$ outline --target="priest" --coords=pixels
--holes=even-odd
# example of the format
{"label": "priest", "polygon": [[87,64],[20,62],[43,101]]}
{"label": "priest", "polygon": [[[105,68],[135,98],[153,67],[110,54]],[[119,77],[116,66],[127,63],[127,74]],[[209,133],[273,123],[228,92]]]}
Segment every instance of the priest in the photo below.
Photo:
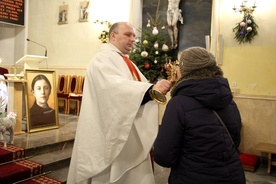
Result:
{"label": "priest", "polygon": [[102,45],[98,52],[92,59],[87,69],[84,85],[83,97],[75,140],[67,181],[68,184],[79,183],[106,184],[154,184],[154,179],[153,172],[151,163],[150,152],[157,134],[158,128],[158,105],[156,102],[164,102],[164,95],[171,89],[171,82],[164,79],[158,82],[154,85],[149,83],[133,62],[128,59],[128,55],[135,40],[135,33],[133,27],[129,24],[125,22],[119,22],[112,25],[109,31],[109,42]]}

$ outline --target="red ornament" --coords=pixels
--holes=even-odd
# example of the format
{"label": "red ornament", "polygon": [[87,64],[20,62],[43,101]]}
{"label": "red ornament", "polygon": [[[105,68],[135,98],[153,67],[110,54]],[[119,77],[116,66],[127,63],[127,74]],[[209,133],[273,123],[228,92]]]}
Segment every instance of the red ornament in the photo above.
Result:
{"label": "red ornament", "polygon": [[150,64],[146,63],[144,66],[145,69],[149,69],[150,68]]}

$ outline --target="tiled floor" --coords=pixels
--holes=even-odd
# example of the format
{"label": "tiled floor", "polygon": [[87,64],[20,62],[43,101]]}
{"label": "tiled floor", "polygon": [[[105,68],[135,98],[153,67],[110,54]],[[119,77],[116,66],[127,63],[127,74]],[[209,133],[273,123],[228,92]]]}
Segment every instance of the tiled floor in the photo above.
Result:
{"label": "tiled floor", "polygon": [[[19,135],[15,135],[15,144],[22,147],[29,148],[27,147],[39,146],[45,144],[45,142],[54,141],[58,142],[62,140],[70,139],[74,137],[77,124],[78,116],[60,114],[59,116],[60,124],[60,128],[51,130],[34,133]],[[267,169],[265,165],[261,165],[255,173],[251,172],[245,172],[247,184],[276,184],[276,168],[272,168],[271,176],[267,174],[266,169]],[[156,184],[167,184],[167,180],[169,173],[170,169],[166,168],[159,168],[157,172],[159,172],[155,176]],[[66,171],[63,175],[67,175]]]}
{"label": "tiled floor", "polygon": [[[268,175],[266,171],[267,167],[262,165],[254,172],[255,173],[245,171],[246,180],[246,184],[276,184],[276,168],[275,171],[270,174],[272,175]],[[169,173],[170,169],[166,168],[163,168],[165,169],[161,172],[155,175],[155,178],[156,184],[167,184],[167,180]]]}

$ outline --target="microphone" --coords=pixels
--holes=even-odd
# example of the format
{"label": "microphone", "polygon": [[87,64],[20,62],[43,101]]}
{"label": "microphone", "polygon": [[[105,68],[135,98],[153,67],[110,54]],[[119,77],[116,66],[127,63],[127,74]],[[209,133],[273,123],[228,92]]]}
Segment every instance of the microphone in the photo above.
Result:
{"label": "microphone", "polygon": [[45,48],[45,57],[47,57],[47,50],[46,46],[43,45],[31,40],[27,38],[26,40],[30,42],[32,42]]}

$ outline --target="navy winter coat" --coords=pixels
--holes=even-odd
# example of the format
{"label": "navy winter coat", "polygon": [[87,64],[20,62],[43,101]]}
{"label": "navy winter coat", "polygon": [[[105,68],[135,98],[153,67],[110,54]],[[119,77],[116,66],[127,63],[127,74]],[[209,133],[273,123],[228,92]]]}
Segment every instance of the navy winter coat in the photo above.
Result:
{"label": "navy winter coat", "polygon": [[[169,178],[169,184],[245,184],[245,178],[243,168],[236,149],[239,145],[240,141],[241,119],[239,111],[235,103],[232,99],[232,95],[226,78],[212,78],[208,79],[192,80],[182,82],[176,89],[176,94],[168,103],[163,118],[157,138],[154,144],[153,154],[155,162],[162,166],[171,168],[171,172]],[[235,143],[234,147],[227,133],[217,117],[215,115],[212,110],[217,112],[226,125]]]}

